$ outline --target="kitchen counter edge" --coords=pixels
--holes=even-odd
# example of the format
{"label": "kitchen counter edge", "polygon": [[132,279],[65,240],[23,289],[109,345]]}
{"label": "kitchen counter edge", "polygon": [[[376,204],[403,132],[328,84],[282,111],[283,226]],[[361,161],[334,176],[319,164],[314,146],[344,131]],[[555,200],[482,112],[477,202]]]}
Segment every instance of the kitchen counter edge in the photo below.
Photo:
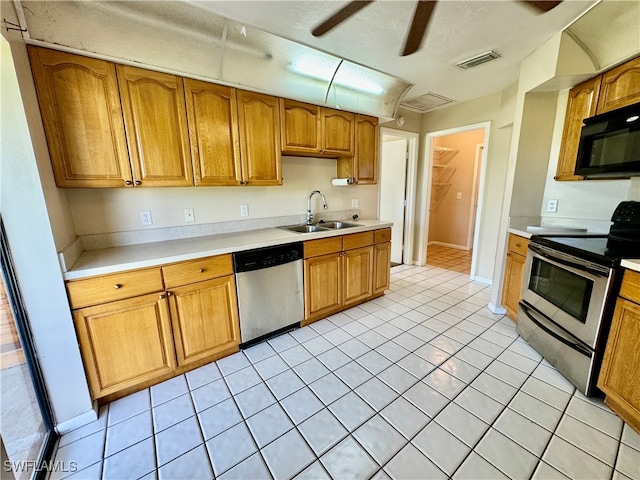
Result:
{"label": "kitchen counter edge", "polygon": [[627,259],[623,259],[621,262],[621,266],[630,270],[633,270],[637,272],[640,272],[640,260]]}
{"label": "kitchen counter edge", "polygon": [[143,268],[155,267],[178,262],[254,249],[363,232],[391,227],[394,223],[386,221],[357,219],[357,227],[310,233],[295,233],[277,227],[164,241],[84,251],[70,269],[62,274],[65,280],[73,280]]}

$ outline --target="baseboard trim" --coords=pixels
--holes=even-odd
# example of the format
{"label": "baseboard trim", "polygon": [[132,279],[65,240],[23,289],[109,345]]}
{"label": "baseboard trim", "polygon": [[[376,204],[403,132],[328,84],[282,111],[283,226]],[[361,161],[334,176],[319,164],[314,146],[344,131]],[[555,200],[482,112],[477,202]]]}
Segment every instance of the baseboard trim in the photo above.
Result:
{"label": "baseboard trim", "polygon": [[488,309],[493,313],[495,314],[502,315],[506,314],[506,309],[502,308],[504,307],[494,305],[493,303],[489,303],[488,305]]}
{"label": "baseboard trim", "polygon": [[82,414],[60,423],[55,426],[55,431],[60,435],[62,435],[92,422],[98,419],[97,405],[94,401],[94,408]]}
{"label": "baseboard trim", "polygon": [[493,284],[492,279],[482,277],[474,276],[475,277],[471,277],[473,281],[484,284],[490,286]]}
{"label": "baseboard trim", "polygon": [[428,242],[428,246],[436,245],[441,246],[467,251],[470,251],[471,249],[466,247],[466,246],[456,244],[452,244],[443,242],[435,241],[431,241],[433,242]]}

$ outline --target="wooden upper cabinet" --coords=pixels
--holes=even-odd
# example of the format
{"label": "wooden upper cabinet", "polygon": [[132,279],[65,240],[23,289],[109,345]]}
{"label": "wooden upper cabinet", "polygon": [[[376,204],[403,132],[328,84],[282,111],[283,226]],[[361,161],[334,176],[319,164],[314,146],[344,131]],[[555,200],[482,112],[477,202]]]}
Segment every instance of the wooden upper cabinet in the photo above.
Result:
{"label": "wooden upper cabinet", "polygon": [[575,175],[574,173],[581,131],[583,124],[583,120],[596,114],[601,81],[601,75],[581,83],[570,90],[566,113],[563,133],[561,147],[555,180],[582,180],[583,176]]}
{"label": "wooden upper cabinet", "polygon": [[640,101],[640,56],[601,75],[602,81],[599,99],[596,113],[599,114],[636,103]]}
{"label": "wooden upper cabinet", "polygon": [[280,122],[278,98],[247,91],[237,90],[241,154],[242,160],[243,184],[255,186],[276,185],[282,185],[281,162]]}
{"label": "wooden upper cabinet", "polygon": [[124,126],[117,85],[115,65],[105,61],[32,46],[27,46],[57,187],[121,187],[132,180]]}
{"label": "wooden upper cabinet", "polygon": [[354,175],[356,184],[377,184],[378,176],[379,135],[378,119],[375,117],[360,115],[356,115],[356,136],[354,162]]}
{"label": "wooden upper cabinet", "polygon": [[116,65],[128,143],[136,185],[151,186],[186,186],[193,185],[192,165],[188,138],[184,91],[182,78],[176,76],[123,65]]}
{"label": "wooden upper cabinet", "polygon": [[320,153],[321,141],[320,107],[292,100],[280,98],[280,110],[282,150],[286,153],[307,155]]}
{"label": "wooden upper cabinet", "polygon": [[210,186],[239,185],[242,180],[238,126],[236,90],[230,87],[185,78],[184,83],[189,133],[189,137],[196,185]]}
{"label": "wooden upper cabinet", "polygon": [[325,108],[321,108],[320,116],[321,120],[322,143],[321,148],[322,153],[326,155],[333,154],[340,156],[354,156],[355,116],[353,113]]}

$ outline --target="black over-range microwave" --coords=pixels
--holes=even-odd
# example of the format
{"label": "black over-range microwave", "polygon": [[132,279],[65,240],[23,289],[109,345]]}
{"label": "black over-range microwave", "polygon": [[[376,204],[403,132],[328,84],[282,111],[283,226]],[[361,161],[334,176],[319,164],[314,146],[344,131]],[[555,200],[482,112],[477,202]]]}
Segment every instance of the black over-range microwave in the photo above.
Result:
{"label": "black over-range microwave", "polygon": [[640,102],[632,105],[598,115],[585,119],[582,129],[576,163],[575,174],[590,178],[625,177],[640,176]]}

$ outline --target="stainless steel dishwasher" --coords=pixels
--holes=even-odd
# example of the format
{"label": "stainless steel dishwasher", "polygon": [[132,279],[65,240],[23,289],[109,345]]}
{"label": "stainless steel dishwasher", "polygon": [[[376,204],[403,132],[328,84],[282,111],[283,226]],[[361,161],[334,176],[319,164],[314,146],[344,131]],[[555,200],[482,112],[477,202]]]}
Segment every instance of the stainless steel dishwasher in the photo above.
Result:
{"label": "stainless steel dishwasher", "polygon": [[240,322],[241,343],[245,346],[249,342],[253,343],[278,332],[297,325],[304,317],[303,268],[303,242],[294,243],[233,253]]}

